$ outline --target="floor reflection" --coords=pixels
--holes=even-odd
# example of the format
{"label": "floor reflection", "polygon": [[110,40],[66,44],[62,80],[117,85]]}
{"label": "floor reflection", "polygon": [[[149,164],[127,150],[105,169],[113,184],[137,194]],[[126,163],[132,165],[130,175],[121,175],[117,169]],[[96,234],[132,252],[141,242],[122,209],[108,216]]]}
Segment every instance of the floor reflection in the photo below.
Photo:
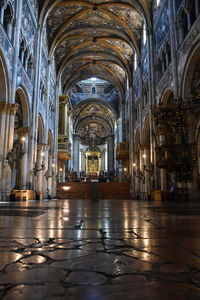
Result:
{"label": "floor reflection", "polygon": [[[69,294],[70,290],[71,299],[89,299],[92,287],[99,299],[104,299],[104,292],[108,295],[105,299],[116,299],[117,295],[121,295],[122,299],[124,289],[130,291],[126,299],[132,299],[133,292],[137,290],[138,295],[133,298],[139,299],[149,293],[153,293],[153,299],[161,299],[160,291],[166,287],[168,297],[172,292],[175,299],[183,299],[183,289],[190,299],[191,290],[199,292],[199,286],[191,283],[197,279],[200,266],[199,252],[200,248],[200,228],[199,224],[200,210],[200,203],[174,203],[160,202],[159,206],[154,202],[123,200],[101,200],[97,201],[83,200],[66,200],[0,203],[0,296],[5,295],[9,299],[16,297],[16,286],[23,296],[24,290],[21,286],[26,286],[26,298],[19,299],[28,299],[36,285],[40,289],[42,285],[54,285],[56,293],[62,289],[61,298],[65,299]],[[45,288],[43,298],[53,299],[52,292]],[[182,286],[176,290],[172,286],[168,286],[169,281]],[[40,214],[31,214],[31,212],[43,212]],[[156,293],[151,291],[154,286]],[[9,293],[7,289],[8,284],[10,288]],[[88,288],[79,290],[83,286]]]}

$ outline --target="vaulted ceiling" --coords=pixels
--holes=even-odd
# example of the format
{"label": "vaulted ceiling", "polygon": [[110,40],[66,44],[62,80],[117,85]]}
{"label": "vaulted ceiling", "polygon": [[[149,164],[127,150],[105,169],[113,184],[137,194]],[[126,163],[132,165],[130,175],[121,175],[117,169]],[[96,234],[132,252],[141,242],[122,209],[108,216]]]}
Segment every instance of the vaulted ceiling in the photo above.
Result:
{"label": "vaulted ceiling", "polygon": [[141,0],[116,1],[100,0],[75,1],[50,0],[40,1],[40,24],[47,27],[49,46],[49,60],[55,55],[58,78],[62,80],[62,84],[63,90],[67,90],[71,86],[81,80],[96,76],[101,79],[106,80],[114,84],[123,96],[125,83],[127,78],[131,83],[132,77],[133,58],[135,51],[140,57],[140,44],[142,28],[144,22],[149,26],[151,26],[150,10],[151,0]]}

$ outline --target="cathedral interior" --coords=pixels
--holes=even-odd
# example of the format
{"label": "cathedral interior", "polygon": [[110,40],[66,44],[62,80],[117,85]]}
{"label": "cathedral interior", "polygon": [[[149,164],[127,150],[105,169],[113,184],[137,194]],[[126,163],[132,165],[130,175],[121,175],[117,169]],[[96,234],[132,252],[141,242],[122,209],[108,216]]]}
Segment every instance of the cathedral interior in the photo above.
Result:
{"label": "cathedral interior", "polygon": [[200,0],[0,0],[0,299],[100,299],[104,300],[139,299],[200,299],[200,285],[199,281],[200,267],[200,201]]}

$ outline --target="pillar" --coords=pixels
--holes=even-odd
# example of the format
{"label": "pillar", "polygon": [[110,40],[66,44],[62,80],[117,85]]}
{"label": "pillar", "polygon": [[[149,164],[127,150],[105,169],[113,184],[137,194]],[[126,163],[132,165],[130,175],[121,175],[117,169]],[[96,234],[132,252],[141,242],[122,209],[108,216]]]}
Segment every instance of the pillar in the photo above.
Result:
{"label": "pillar", "polygon": [[73,134],[73,171],[77,172],[77,177],[79,174],[79,156],[80,146],[79,135],[77,134]]}
{"label": "pillar", "polygon": [[[150,163],[149,165],[150,159],[150,152],[149,147],[145,147],[143,153],[144,153],[143,156],[143,170],[145,178],[145,182],[144,191],[145,193],[150,192]],[[146,168],[146,172],[145,170]]]}
{"label": "pillar", "polygon": [[172,65],[173,79],[173,83],[174,97],[177,97],[178,95],[178,74],[177,65],[176,46],[175,27],[174,15],[173,10],[174,12],[173,4],[173,0],[168,0],[169,19],[170,31],[170,36],[171,44],[170,42],[171,48],[171,53]]}
{"label": "pillar", "polygon": [[49,152],[48,157],[48,170],[47,185],[47,196],[50,196],[51,198],[52,194],[52,185],[53,179],[52,181],[53,173],[54,166],[53,163],[52,152]]}
{"label": "pillar", "polygon": [[114,136],[113,134],[109,134],[108,137],[107,141],[108,147],[108,174],[112,175],[114,170]]}
{"label": "pillar", "polygon": [[28,141],[30,130],[30,128],[28,127],[20,127],[22,128],[18,128],[18,133],[19,141],[21,144],[21,154],[20,171],[20,175],[19,173],[20,179],[20,184],[19,188],[23,190],[25,190],[29,189],[28,184],[28,176],[27,172],[28,168]]}
{"label": "pillar", "polygon": [[44,156],[45,156],[44,152],[44,148],[45,144],[38,144],[37,147],[37,160],[35,174],[37,178],[36,181],[36,189],[37,193],[41,195],[42,196],[43,189],[44,177]]}
{"label": "pillar", "polygon": [[[161,189],[162,191],[166,191],[167,189],[167,185],[166,170],[164,169],[160,169],[160,179]],[[165,143],[165,139],[166,141],[165,137],[164,133],[166,133],[162,130],[159,130],[159,142],[160,146],[164,145]]]}
{"label": "pillar", "polygon": [[199,0],[195,0],[195,8],[196,18],[197,18],[200,12],[200,4]]}
{"label": "pillar", "polygon": [[44,145],[43,148],[43,162],[42,162],[44,166],[43,172],[44,176],[43,181],[42,192],[43,198],[47,198],[48,194],[48,186],[49,170],[49,165],[48,154],[50,147],[50,145]]}

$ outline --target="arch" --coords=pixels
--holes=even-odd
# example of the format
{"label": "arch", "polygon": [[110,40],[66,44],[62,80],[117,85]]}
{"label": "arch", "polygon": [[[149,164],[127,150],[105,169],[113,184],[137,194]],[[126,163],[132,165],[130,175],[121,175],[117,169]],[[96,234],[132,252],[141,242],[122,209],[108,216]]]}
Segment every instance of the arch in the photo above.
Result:
{"label": "arch", "polygon": [[43,119],[41,115],[42,114],[38,114],[38,143],[40,144],[44,143],[44,124]]}
{"label": "arch", "polygon": [[192,92],[192,88],[196,89],[195,88],[194,84],[192,87],[193,75],[194,77],[195,68],[198,62],[199,59],[200,61],[200,42],[198,41],[191,50],[188,55],[186,60],[186,64],[185,64],[181,81],[180,93],[183,99],[189,99]]}
{"label": "arch", "polygon": [[10,94],[10,85],[9,78],[8,74],[7,67],[3,53],[0,48],[0,101],[3,101],[8,102]]}
{"label": "arch", "polygon": [[83,109],[80,107],[88,105],[89,104],[95,103],[96,104],[103,105],[112,112],[115,117],[117,117],[116,113],[112,106],[103,99],[99,98],[99,99],[95,97],[96,98],[91,98],[83,100],[78,103],[74,106],[74,111],[76,111],[78,109]]}
{"label": "arch", "polygon": [[16,95],[18,95],[19,96],[22,108],[23,116],[23,126],[26,127],[30,127],[30,101],[29,103],[28,95],[24,87],[23,86],[19,86],[16,91]]}
{"label": "arch", "polygon": [[172,91],[170,87],[166,87],[163,91],[159,100],[159,104],[160,104],[164,107],[166,107],[168,105],[170,97],[174,97],[173,91]]}

